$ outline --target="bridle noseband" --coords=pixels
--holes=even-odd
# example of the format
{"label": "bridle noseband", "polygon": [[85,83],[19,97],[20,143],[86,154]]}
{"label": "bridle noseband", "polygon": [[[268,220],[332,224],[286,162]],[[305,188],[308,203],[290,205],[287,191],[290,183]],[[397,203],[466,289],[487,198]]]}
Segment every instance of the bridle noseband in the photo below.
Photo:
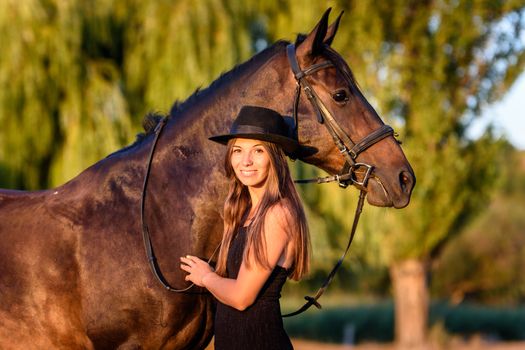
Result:
{"label": "bridle noseband", "polygon": [[[298,108],[300,100],[301,90],[304,92],[314,109],[319,123],[325,125],[335,144],[345,159],[345,164],[340,174],[321,178],[295,181],[299,183],[307,183],[311,182],[322,183],[337,181],[341,187],[346,187],[350,184],[354,185],[360,189],[360,194],[348,243],[345,251],[325,280],[314,297],[306,296],[307,302],[298,310],[282,317],[292,316],[303,312],[311,306],[321,307],[317,301],[324,292],[344,260],[353,240],[366,195],[368,181],[372,174],[374,167],[368,164],[357,162],[358,155],[376,143],[389,136],[394,136],[394,130],[389,126],[385,124],[356,143],[346,134],[314,90],[306,78],[321,69],[335,67],[332,62],[327,61],[313,65],[303,70],[299,66],[297,59],[294,45],[290,43],[287,47],[287,56],[293,73],[297,83],[293,108],[294,132],[298,132]],[[182,289],[176,289],[169,284],[161,272],[156,259],[145,217],[146,192],[151,168],[152,161],[158,140],[166,123],[166,117],[159,122],[155,129],[155,136],[150,150],[144,178],[141,200],[141,221],[144,244],[148,261],[155,277],[166,290],[173,292],[186,292],[194,285],[192,284]],[[356,175],[362,167],[363,178],[359,180]],[[208,260],[209,263],[218,251],[219,245]]]}

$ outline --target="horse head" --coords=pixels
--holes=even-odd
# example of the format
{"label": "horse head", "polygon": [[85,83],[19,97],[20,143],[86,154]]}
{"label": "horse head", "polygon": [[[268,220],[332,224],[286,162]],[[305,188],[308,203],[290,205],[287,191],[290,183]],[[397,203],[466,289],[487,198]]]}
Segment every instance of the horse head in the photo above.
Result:
{"label": "horse head", "polygon": [[343,58],[330,46],[336,34],[341,14],[332,25],[328,26],[329,9],[308,36],[300,35],[294,45],[289,45],[287,49],[287,59],[291,68],[287,78],[289,84],[297,84],[296,99],[292,113],[295,120],[294,125],[302,150],[298,156],[301,160],[314,165],[332,174],[340,174],[343,169],[353,169],[358,178],[363,176],[362,170],[371,170],[370,177],[366,177],[369,203],[376,206],[390,206],[401,208],[408,205],[415,182],[415,175],[390,127],[386,126],[360,90],[349,67]]}

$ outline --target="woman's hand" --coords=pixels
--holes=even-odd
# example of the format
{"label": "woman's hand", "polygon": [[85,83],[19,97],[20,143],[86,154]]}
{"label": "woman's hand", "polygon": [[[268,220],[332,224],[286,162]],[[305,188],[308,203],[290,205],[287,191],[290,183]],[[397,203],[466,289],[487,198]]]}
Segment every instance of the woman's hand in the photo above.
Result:
{"label": "woman's hand", "polygon": [[204,276],[210,273],[214,273],[214,269],[206,262],[195,256],[188,255],[185,257],[181,257],[181,269],[189,273],[185,278],[186,281],[191,281],[196,285],[200,287],[204,287],[203,280]]}

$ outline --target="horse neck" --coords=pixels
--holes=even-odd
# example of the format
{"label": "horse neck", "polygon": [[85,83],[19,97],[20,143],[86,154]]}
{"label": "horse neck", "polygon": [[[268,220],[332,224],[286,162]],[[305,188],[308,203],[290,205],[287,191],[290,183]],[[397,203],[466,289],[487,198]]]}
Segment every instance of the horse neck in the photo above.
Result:
{"label": "horse neck", "polygon": [[[170,144],[171,148],[184,147],[191,150],[195,155],[205,151],[206,166],[223,166],[222,159],[224,148],[208,140],[209,136],[227,133],[235,116],[243,105],[259,105],[274,109],[284,115],[291,114],[293,99],[294,86],[292,84],[289,89],[284,88],[285,82],[284,76],[290,71],[283,49],[277,51],[265,61],[256,61],[250,66],[248,61],[246,68],[242,66],[220,78],[223,82],[215,82],[207,89],[193,96],[177,110],[172,113],[172,117],[166,128],[165,135],[160,142],[166,145]],[[170,146],[159,148],[169,150]],[[170,156],[168,155],[163,159],[170,160]],[[234,74],[236,70],[240,70],[239,74]]]}

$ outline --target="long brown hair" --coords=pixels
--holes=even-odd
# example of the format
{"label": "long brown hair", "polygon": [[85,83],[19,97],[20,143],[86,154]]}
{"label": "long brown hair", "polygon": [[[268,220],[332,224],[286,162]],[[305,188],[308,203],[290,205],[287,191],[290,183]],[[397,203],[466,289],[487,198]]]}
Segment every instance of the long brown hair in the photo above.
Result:
{"label": "long brown hair", "polygon": [[[291,238],[294,243],[294,260],[290,273],[290,279],[298,280],[308,272],[310,259],[310,245],[309,234],[304,210],[290,173],[286,157],[281,147],[273,143],[261,141],[263,146],[269,155],[271,165],[265,187],[265,191],[251,223],[247,229],[247,239],[243,259],[244,263],[249,266],[250,258],[262,267],[270,268],[266,254],[264,230],[265,217],[271,207],[279,203],[290,213],[286,217],[293,218],[297,221],[290,224],[291,230]],[[248,188],[238,180],[231,164],[231,157],[234,143],[236,139],[231,139],[228,143],[225,161],[226,174],[230,182],[229,192],[224,205],[224,232],[216,268],[217,273],[222,276],[226,276],[226,262],[231,242],[246,218],[252,204]]]}

